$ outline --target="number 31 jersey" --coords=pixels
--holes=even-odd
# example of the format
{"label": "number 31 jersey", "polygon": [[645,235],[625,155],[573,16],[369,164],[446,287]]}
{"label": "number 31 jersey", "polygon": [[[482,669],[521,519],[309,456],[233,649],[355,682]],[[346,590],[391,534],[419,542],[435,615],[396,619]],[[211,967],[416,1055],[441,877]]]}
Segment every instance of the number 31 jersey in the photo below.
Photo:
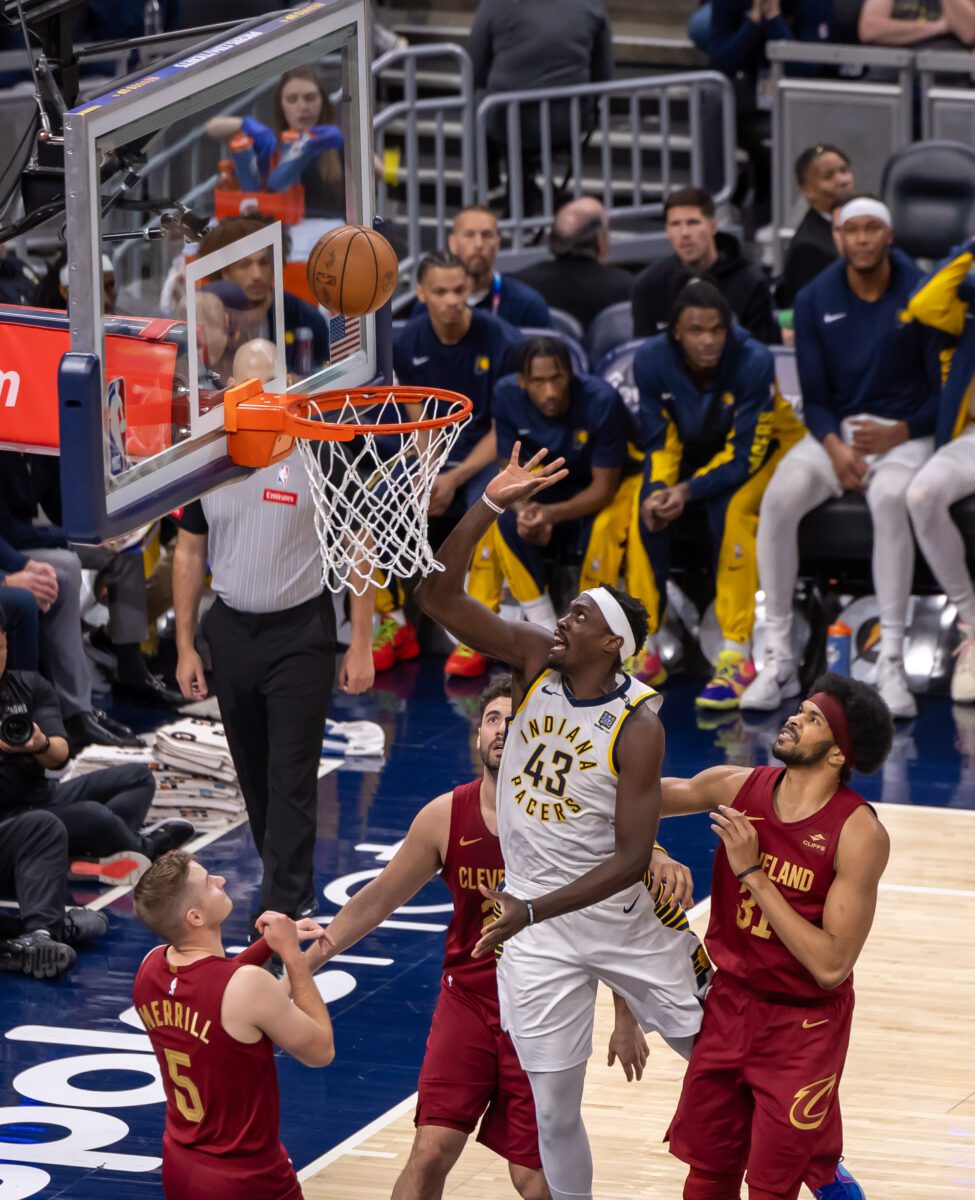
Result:
{"label": "number 31 jersey", "polygon": [[592,700],[577,700],[558,672],[546,668],[536,677],[510,722],[498,778],[497,797],[499,833],[506,872],[506,888],[516,895],[531,898],[567,884],[607,860],[615,851],[615,821],[619,736],[626,722],[641,705],[657,711],[663,698],[648,686],[621,673],[619,686],[610,693]]}

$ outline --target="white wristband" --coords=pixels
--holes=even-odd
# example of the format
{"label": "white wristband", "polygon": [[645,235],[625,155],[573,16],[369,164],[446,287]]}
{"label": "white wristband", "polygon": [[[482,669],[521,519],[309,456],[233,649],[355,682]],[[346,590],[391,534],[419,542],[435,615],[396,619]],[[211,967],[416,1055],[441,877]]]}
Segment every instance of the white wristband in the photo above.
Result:
{"label": "white wristband", "polygon": [[528,914],[528,925],[531,926],[534,924],[534,911],[532,901],[524,901]]}
{"label": "white wristband", "polygon": [[486,494],[486,492],[482,494],[481,499],[487,506],[490,509],[495,513],[500,515],[505,511],[502,507],[493,502]]}

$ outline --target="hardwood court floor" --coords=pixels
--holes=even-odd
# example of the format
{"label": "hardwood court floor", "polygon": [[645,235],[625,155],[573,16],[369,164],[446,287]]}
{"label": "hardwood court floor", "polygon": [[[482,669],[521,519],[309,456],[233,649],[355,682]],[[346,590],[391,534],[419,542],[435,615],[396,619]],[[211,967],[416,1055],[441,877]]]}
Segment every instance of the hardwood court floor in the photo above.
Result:
{"label": "hardwood court floor", "polygon": [[[959,1200],[975,1192],[975,1033],[971,1016],[975,987],[975,965],[969,948],[975,913],[975,811],[879,805],[880,816],[891,834],[892,852],[873,930],[857,969],[857,1006],[851,1049],[842,1087],[847,1160],[871,1200]],[[600,988],[594,1055],[588,1078],[584,1113],[595,1161],[595,1196],[600,1200],[639,1197],[679,1200],[685,1168],[666,1152],[660,1141],[678,1095],[683,1063],[656,1037],[642,1083],[626,1084],[618,1066],[611,1071],[605,1066],[605,1050],[612,1022],[610,993]],[[405,1104],[400,1114],[361,1141],[354,1138],[302,1172],[306,1200],[387,1200],[413,1140],[412,1104]],[[495,1200],[515,1194],[502,1161],[472,1141],[451,1176],[444,1195],[469,1200]],[[703,913],[695,924],[700,932],[707,923]]]}

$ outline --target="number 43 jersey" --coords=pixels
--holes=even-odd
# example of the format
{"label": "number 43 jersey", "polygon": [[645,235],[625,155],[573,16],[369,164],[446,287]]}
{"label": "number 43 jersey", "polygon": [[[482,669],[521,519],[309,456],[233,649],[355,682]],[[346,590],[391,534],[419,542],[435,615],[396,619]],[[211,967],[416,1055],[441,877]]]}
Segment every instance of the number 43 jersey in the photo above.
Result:
{"label": "number 43 jersey", "polygon": [[663,698],[644,684],[620,672],[618,685],[612,692],[592,700],[577,700],[558,672],[545,668],[529,687],[509,726],[497,784],[498,826],[506,873],[506,888],[519,897],[533,898],[566,884],[606,861],[614,852],[619,738],[627,720],[643,705],[656,712]]}

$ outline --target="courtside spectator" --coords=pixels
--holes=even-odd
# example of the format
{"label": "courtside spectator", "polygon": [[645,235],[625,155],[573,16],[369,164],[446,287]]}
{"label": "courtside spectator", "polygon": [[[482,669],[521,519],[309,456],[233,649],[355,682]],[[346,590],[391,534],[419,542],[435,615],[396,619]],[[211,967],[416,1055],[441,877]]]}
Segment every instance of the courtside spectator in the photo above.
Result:
{"label": "courtside spectator", "polygon": [[797,295],[795,309],[797,358],[808,435],[787,454],[766,492],[760,510],[758,549],[760,584],[765,593],[767,646],[764,667],[742,697],[741,709],[770,711],[799,694],[800,686],[792,639],[793,595],[798,573],[798,526],[805,513],[848,490],[865,494],[874,526],[872,569],[881,630],[876,686],[895,719],[913,717],[917,711],[904,666],[904,644],[914,565],[914,546],[906,500],[909,484],[932,453],[940,380],[938,352],[942,335],[902,316],[922,274],[911,258],[894,248],[890,212],[880,200],[864,195],[849,200],[840,213],[843,259],[829,267]]}
{"label": "courtside spectator", "polygon": [[[603,0],[480,0],[468,43],[476,91],[485,94],[558,87],[611,80],[613,61],[611,32]],[[526,216],[540,210],[542,194],[534,178],[541,164],[539,105],[523,106],[521,122],[523,189]],[[550,144],[555,153],[564,152],[570,145],[572,134],[569,104],[553,102],[548,109],[551,126]],[[506,110],[501,106],[489,114],[488,131],[495,161],[508,155]]]}
{"label": "courtside spectator", "polygon": [[[447,247],[464,265],[470,280],[470,289],[467,302],[473,308],[483,309],[517,327],[546,328],[552,324],[546,302],[536,289],[515,276],[503,274],[496,269],[496,261],[501,242],[497,218],[487,206],[473,204],[462,209],[455,215]],[[413,316],[423,311],[423,305],[417,302],[412,311]]]}
{"label": "courtside spectator", "polygon": [[767,344],[778,344],[781,340],[779,326],[774,316],[769,282],[762,270],[745,259],[738,241],[733,235],[718,231],[713,200],[709,193],[697,187],[688,187],[669,194],[664,206],[667,235],[674,252],[670,257],[652,264],[637,276],[633,288],[634,336],[639,337],[653,336],[669,328],[672,306],[689,273],[707,278],[723,295],[738,322],[756,339]]}
{"label": "courtside spectator", "polygon": [[782,277],[777,288],[777,299],[781,308],[790,309],[798,291],[839,257],[832,229],[834,207],[849,197],[854,188],[854,177],[849,159],[843,151],[832,145],[821,144],[805,149],[797,158],[794,169],[797,183],[809,206],[789,243]]}
{"label": "courtside spectator", "polygon": [[31,727],[28,739],[17,746],[0,739],[0,887],[5,895],[13,894],[19,907],[19,926],[13,937],[0,940],[0,970],[21,972],[38,978],[55,977],[75,964],[75,948],[106,932],[109,923],[103,914],[86,909],[65,909],[68,862],[68,833],[60,819],[42,802],[35,807],[33,797],[47,798],[46,769],[59,770],[68,763],[69,749],[56,698],[49,684],[35,672],[7,670],[7,622],[0,608],[0,713],[5,716],[16,714],[27,718]]}
{"label": "courtside spectator", "polygon": [[907,503],[915,535],[937,581],[957,611],[957,625],[961,636],[951,682],[951,698],[956,703],[975,703],[975,589],[968,566],[965,542],[951,514],[951,505],[975,492],[975,400],[971,386],[975,368],[975,333],[968,318],[975,293],[969,274],[975,261],[975,239],[959,249],[919,288],[909,303],[910,315],[958,340],[940,398],[936,434],[937,451],[916,475],[907,492]]}
{"label": "courtside spectator", "polygon": [[[550,566],[582,560],[580,590],[598,586],[604,580],[618,581],[623,548],[641,468],[636,426],[616,389],[595,376],[574,375],[567,347],[556,337],[538,336],[529,339],[520,349],[517,372],[500,380],[490,401],[499,458],[505,464],[519,441],[524,461],[546,448],[549,461],[563,457],[568,474],[539,498],[513,506],[500,517],[487,556],[482,546],[472,563],[469,587],[471,595],[496,611],[502,577],[529,622],[554,630],[557,616],[548,588]],[[456,650],[445,667],[447,675],[483,673],[489,663],[481,654],[458,658]],[[621,487],[624,473],[632,482]]]}
{"label": "courtside spectator", "polygon": [[[694,280],[679,293],[668,332],[646,341],[634,359],[634,381],[638,387],[645,459],[637,535],[631,536],[627,553],[627,590],[645,603],[650,620],[649,637],[634,661],[634,674],[655,686],[667,678],[654,640],[666,608],[666,587],[671,565],[671,527],[691,504],[701,506],[707,523],[715,566],[717,621],[724,639],[717,672],[699,698],[702,708],[733,708],[754,674],[750,642],[754,616],[755,584],[755,516],[780,446],[774,434],[777,413],[774,362],[770,351],[733,323],[729,305],[712,283]],[[794,422],[793,441],[798,437],[798,423]]]}
{"label": "courtside spectator", "polygon": [[594,198],[582,197],[564,204],[556,215],[548,241],[552,258],[538,263],[520,272],[519,278],[539,291],[550,305],[570,313],[585,329],[597,315],[607,307],[630,299],[634,278],[628,271],[609,262],[610,238],[609,222],[604,206]]}
{"label": "courtside spectator", "polygon": [[[275,316],[274,272],[272,252],[269,247],[234,262],[219,272],[219,279],[237,285],[247,297],[255,323],[249,330],[250,339],[262,338],[276,343]],[[284,291],[283,300],[285,351],[288,371],[298,371],[298,346],[294,336],[296,330],[303,327],[311,330],[313,337],[312,354],[315,365],[327,363],[329,352],[328,323],[317,308],[294,294]],[[267,222],[259,217],[230,217],[221,221],[207,232],[199,247],[199,257],[202,258],[251,234],[267,228]]]}
{"label": "courtside spectator", "polygon": [[859,16],[858,27],[859,41],[864,44],[895,47],[919,45],[923,43],[925,48],[961,49],[975,44],[975,2],[971,0],[949,0],[947,5],[940,0],[864,0]]}

